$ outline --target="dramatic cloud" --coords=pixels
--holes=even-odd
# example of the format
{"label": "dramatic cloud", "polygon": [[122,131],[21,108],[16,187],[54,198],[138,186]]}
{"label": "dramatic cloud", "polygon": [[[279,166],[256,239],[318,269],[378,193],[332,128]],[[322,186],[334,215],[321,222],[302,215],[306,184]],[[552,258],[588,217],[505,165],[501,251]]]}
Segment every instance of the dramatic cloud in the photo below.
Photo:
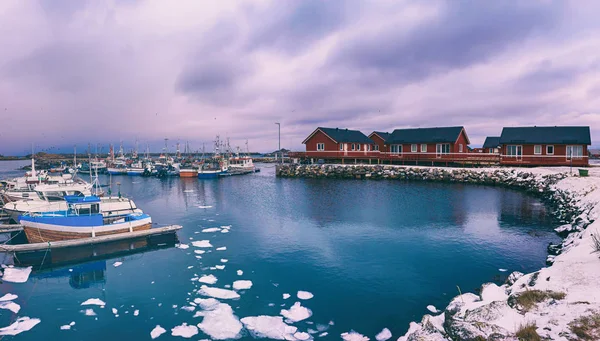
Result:
{"label": "dramatic cloud", "polygon": [[481,144],[486,135],[498,135],[503,126],[528,125],[591,125],[593,138],[600,135],[600,25],[596,17],[600,5],[593,1],[561,2],[404,0],[362,1],[303,1],[247,0],[219,2],[183,1],[168,3],[161,1],[10,1],[0,2],[0,120],[0,154],[22,154],[29,150],[32,143],[39,149],[57,150],[101,144],[106,152],[108,143],[123,143],[130,148],[136,140],[157,150],[167,136],[170,146],[177,141],[189,141],[193,148],[209,147],[216,135],[229,138],[233,146],[248,142],[251,150],[270,151],[277,147],[277,127],[274,122],[282,123],[282,147],[302,150],[301,141],[317,126],[347,127],[369,131],[409,127],[464,125],[474,145]]}

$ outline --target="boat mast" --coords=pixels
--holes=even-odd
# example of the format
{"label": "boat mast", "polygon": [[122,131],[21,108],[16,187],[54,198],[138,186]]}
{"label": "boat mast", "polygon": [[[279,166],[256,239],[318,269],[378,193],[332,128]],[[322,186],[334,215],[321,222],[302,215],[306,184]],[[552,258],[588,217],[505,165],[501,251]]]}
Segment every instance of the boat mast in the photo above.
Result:
{"label": "boat mast", "polygon": [[88,163],[90,175],[90,183],[93,183],[93,174],[91,160],[91,145],[92,144],[88,143]]}
{"label": "boat mast", "polygon": [[74,145],[74,153],[73,168],[76,175],[77,172],[77,152],[76,145]]}
{"label": "boat mast", "polygon": [[34,145],[32,142],[32,152],[31,156],[32,168],[31,175],[32,177],[36,177],[35,163],[34,158]]}

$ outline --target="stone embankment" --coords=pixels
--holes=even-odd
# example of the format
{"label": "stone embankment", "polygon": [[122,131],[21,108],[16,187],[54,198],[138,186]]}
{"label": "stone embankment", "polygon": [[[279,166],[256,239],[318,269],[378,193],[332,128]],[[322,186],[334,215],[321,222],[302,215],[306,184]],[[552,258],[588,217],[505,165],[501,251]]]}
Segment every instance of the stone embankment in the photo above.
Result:
{"label": "stone embankment", "polygon": [[433,315],[425,315],[419,323],[411,323],[408,332],[397,340],[600,340],[600,260],[598,256],[600,245],[596,245],[600,222],[594,223],[600,213],[600,177],[583,178],[572,176],[559,170],[547,169],[475,168],[439,168],[378,165],[284,165],[277,168],[277,177],[296,178],[366,179],[443,182],[502,186],[523,190],[538,196],[550,207],[553,214],[564,224],[555,229],[564,239],[560,245],[549,245],[548,267],[527,275],[514,271],[502,286],[491,283],[484,284],[479,295],[468,293],[455,297],[445,309]]}

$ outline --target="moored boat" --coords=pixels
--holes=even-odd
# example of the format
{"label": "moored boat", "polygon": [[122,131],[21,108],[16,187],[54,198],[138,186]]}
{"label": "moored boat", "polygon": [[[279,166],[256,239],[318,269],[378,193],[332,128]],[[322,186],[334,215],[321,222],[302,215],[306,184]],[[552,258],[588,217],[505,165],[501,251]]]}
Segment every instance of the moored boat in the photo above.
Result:
{"label": "moored boat", "polygon": [[30,243],[37,243],[95,237],[150,229],[152,225],[151,217],[147,214],[140,212],[132,213],[118,217],[104,217],[100,210],[101,198],[94,196],[66,196],[67,209],[59,211],[25,214],[18,218]]}
{"label": "moored boat", "polygon": [[198,175],[198,170],[193,168],[183,168],[179,170],[179,173],[180,177],[184,177],[188,178],[195,177]]}

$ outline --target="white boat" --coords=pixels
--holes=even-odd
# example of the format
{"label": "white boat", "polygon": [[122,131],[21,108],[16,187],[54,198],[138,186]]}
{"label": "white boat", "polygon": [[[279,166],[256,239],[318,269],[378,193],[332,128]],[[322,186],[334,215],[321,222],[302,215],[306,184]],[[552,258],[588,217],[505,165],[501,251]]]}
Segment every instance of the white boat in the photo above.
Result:
{"label": "white boat", "polygon": [[238,157],[233,157],[229,159],[229,163],[228,167],[230,171],[238,171],[251,172],[255,172],[255,166],[254,166],[252,158],[248,157],[244,157],[236,156]]}

